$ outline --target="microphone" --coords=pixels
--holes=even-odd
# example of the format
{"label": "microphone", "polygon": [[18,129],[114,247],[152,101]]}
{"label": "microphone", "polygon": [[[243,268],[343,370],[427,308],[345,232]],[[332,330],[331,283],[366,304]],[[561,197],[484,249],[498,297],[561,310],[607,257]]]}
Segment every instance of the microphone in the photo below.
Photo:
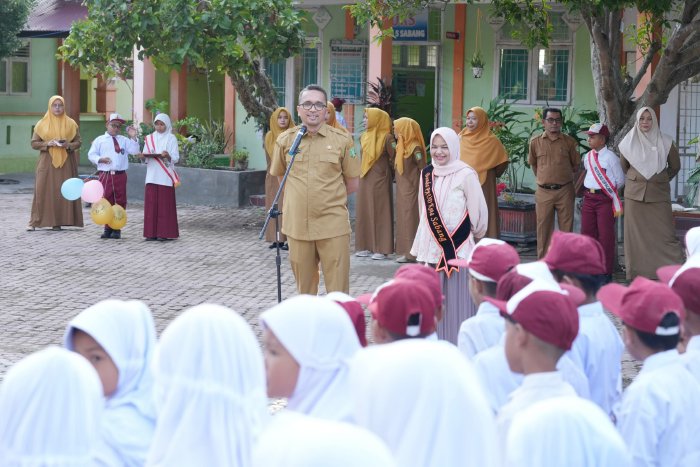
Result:
{"label": "microphone", "polygon": [[301,125],[291,146],[289,150],[288,155],[293,156],[298,152],[298,148],[300,144],[302,137],[306,134],[307,130],[307,128],[305,125]]}

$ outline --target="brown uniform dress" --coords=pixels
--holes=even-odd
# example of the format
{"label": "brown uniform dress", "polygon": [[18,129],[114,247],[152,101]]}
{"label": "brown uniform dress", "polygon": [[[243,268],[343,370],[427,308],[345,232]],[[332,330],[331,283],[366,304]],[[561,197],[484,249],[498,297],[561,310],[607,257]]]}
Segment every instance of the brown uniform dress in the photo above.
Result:
{"label": "brown uniform dress", "polygon": [[420,183],[420,175],[421,171],[426,165],[426,154],[423,155],[421,147],[416,147],[412,157],[405,158],[403,164],[403,174],[396,172],[395,176],[396,180],[396,243],[395,248],[397,255],[411,257],[410,252],[417,230],[419,222],[418,195]]}
{"label": "brown uniform dress", "polygon": [[[271,155],[265,150],[267,169],[265,180],[265,208],[266,212],[270,210],[275,196],[279,188],[280,184],[278,178],[270,174],[271,160]],[[265,240],[268,242],[277,242],[276,235],[275,219],[271,219],[265,233]],[[278,207],[281,211],[284,199],[284,193],[282,193],[278,201]],[[283,243],[287,241],[286,237],[280,230],[279,242]],[[283,216],[281,214],[276,221],[279,223],[281,230]]]}
{"label": "brown uniform dress", "polygon": [[500,234],[500,219],[498,206],[497,183],[497,179],[501,176],[508,166],[509,162],[506,162],[486,171],[486,179],[482,185],[482,189],[486,202],[488,210],[488,227],[485,235],[486,237],[498,239]]}
{"label": "brown uniform dress", "polygon": [[[327,292],[338,291],[349,293],[350,249],[350,238],[351,230],[347,205],[347,189],[344,180],[359,177],[361,162],[354,150],[354,144],[348,132],[323,124],[316,134],[307,133],[302,139],[286,183],[283,210],[285,214],[282,229],[288,238],[290,263],[296,280],[298,294],[317,294],[319,281],[319,261],[323,274]],[[275,176],[283,176],[291,157],[287,154],[296,135],[296,129],[289,129],[281,134],[277,139],[269,173]]]}
{"label": "brown uniform dress", "polygon": [[387,134],[382,153],[365,175],[360,178],[356,204],[356,217],[355,250],[360,251],[366,250],[387,255],[392,253],[394,248],[393,239],[393,218],[392,214],[393,196],[393,173],[391,164],[395,155],[395,140],[393,134]]}
{"label": "brown uniform dress", "polygon": [[70,178],[78,177],[78,166],[79,154],[77,150],[81,145],[80,133],[76,130],[76,134],[72,141],[66,144],[68,156],[62,167],[56,169],[52,163],[47,144],[34,132],[31,142],[32,148],[40,151],[39,158],[36,169],[35,187],[29,226],[34,227],[76,226],[83,227],[82,205],[80,200],[70,201],[64,198],[61,193],[61,187],[64,181]]}
{"label": "brown uniform dress", "polygon": [[656,271],[660,266],[683,263],[683,251],[675,233],[671,204],[670,182],[677,174],[681,167],[678,149],[674,143],[669,151],[666,170],[656,174],[647,180],[622,155],[620,160],[623,170],[626,174],[624,194],[624,247],[627,280],[631,280],[640,275],[652,279],[657,279]]}
{"label": "brown uniform dress", "polygon": [[577,148],[578,144],[571,136],[561,133],[553,138],[545,132],[531,139],[529,147],[529,162],[536,177],[537,188],[535,194],[537,225],[537,252],[540,259],[545,255],[549,246],[554,225],[554,216],[557,212],[559,230],[566,232],[571,232],[573,228],[575,194],[573,182],[574,173],[578,170],[581,158]]}

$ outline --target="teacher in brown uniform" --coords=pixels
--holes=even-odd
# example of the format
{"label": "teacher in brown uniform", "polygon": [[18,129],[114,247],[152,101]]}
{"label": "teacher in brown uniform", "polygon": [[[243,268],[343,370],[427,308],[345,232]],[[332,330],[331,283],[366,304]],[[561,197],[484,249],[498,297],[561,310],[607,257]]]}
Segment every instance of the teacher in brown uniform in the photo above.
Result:
{"label": "teacher in brown uniform", "polygon": [[537,226],[537,252],[539,260],[546,254],[551,238],[554,225],[554,216],[557,212],[559,230],[565,232],[571,232],[573,228],[575,193],[573,180],[580,163],[580,155],[577,148],[578,144],[574,138],[561,132],[563,120],[561,110],[554,108],[546,108],[543,112],[544,133],[530,140],[528,161],[536,178],[537,188],[535,194]]}
{"label": "teacher in brown uniform", "polygon": [[[347,205],[347,195],[357,190],[361,166],[360,159],[355,153],[353,140],[346,131],[331,127],[325,123],[328,99],[326,91],[318,85],[308,85],[300,92],[297,112],[307,130],[301,141],[285,186],[282,232],[287,235],[290,263],[300,294],[317,294],[319,282],[319,263],[323,274],[327,292],[336,291],[349,293],[350,254],[350,240],[351,230]],[[277,140],[270,168],[271,174],[282,178],[291,159],[288,153],[297,133],[297,127],[282,133]]]}

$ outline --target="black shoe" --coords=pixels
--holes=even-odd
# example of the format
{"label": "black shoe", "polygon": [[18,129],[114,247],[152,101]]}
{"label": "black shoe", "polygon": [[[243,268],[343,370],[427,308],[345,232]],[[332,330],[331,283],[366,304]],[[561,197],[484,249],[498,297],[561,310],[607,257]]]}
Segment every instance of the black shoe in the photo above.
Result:
{"label": "black shoe", "polygon": [[277,245],[277,243],[276,242],[272,242],[269,246],[268,248],[271,249],[275,249]]}
{"label": "black shoe", "polygon": [[173,240],[173,239],[161,237],[158,237],[157,240],[162,242],[169,241]]}
{"label": "black shoe", "polygon": [[113,230],[111,234],[111,238],[114,239],[120,239],[121,237],[121,231],[119,230]]}
{"label": "black shoe", "polygon": [[288,244],[284,243],[283,243],[280,248],[283,250],[288,251],[289,249]]}
{"label": "black shoe", "polygon": [[146,237],[145,240],[148,241],[155,241],[158,239],[155,237]]}
{"label": "black shoe", "polygon": [[112,237],[111,236],[113,231],[111,228],[105,228],[103,233],[100,238],[104,239],[108,239]]}

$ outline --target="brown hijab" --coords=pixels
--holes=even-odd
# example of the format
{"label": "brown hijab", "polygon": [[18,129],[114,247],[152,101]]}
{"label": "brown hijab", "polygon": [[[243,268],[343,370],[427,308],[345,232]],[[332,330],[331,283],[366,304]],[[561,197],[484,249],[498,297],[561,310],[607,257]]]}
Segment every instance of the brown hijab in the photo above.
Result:
{"label": "brown hijab", "polygon": [[460,159],[472,167],[478,173],[480,184],[484,183],[486,179],[487,171],[509,160],[504,147],[500,141],[491,131],[489,127],[489,120],[486,111],[480,107],[472,107],[466,113],[472,112],[478,117],[478,125],[476,129],[472,131],[465,127],[459,134],[460,140]]}

